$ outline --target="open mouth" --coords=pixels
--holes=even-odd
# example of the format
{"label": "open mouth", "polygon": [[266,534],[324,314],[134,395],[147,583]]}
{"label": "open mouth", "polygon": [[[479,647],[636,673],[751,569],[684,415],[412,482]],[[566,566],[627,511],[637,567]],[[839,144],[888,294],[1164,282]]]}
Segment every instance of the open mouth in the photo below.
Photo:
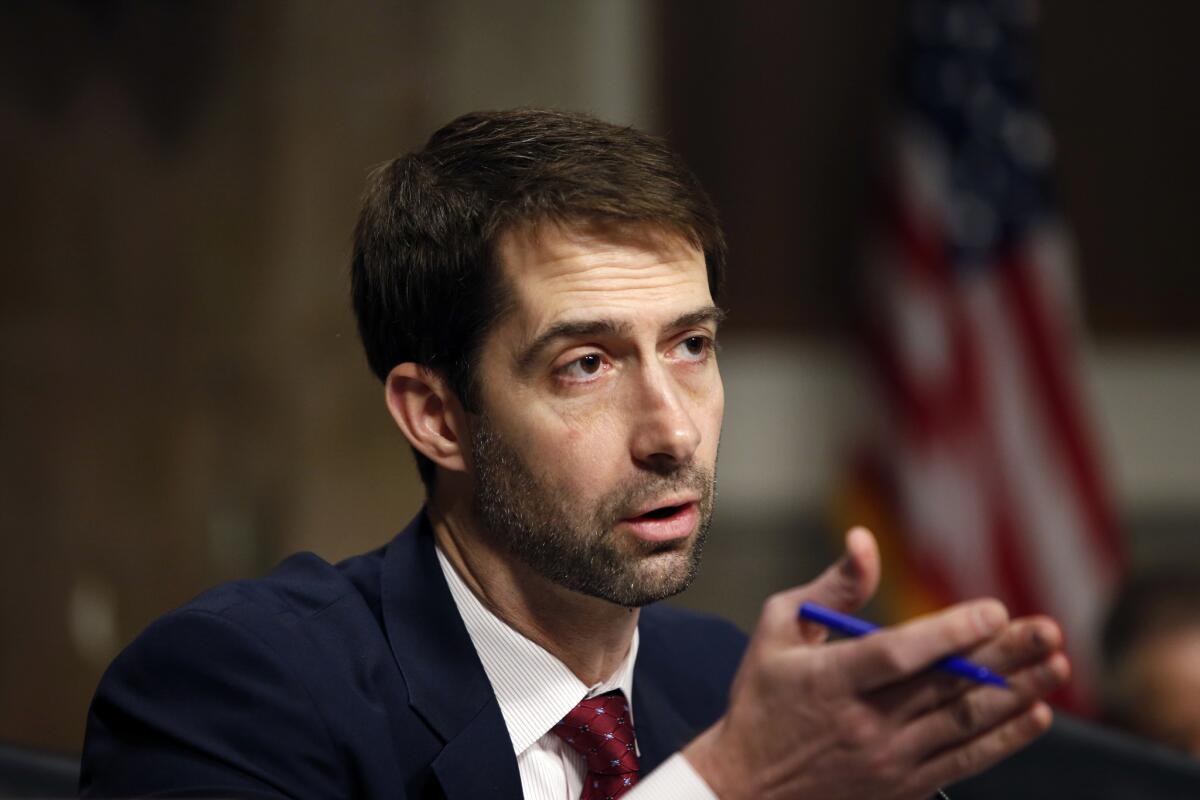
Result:
{"label": "open mouth", "polygon": [[678,503],[665,505],[647,510],[637,516],[625,519],[624,523],[628,526],[627,530],[644,541],[666,543],[685,539],[695,531],[698,524],[699,516],[698,500],[693,499]]}
{"label": "open mouth", "polygon": [[680,512],[684,510],[685,505],[679,505],[675,506],[662,506],[661,509],[656,509],[653,511],[648,511],[636,519],[664,519],[675,516]]}
{"label": "open mouth", "polygon": [[647,512],[632,519],[639,520],[658,520],[667,519],[679,513],[688,507],[691,503],[663,506]]}

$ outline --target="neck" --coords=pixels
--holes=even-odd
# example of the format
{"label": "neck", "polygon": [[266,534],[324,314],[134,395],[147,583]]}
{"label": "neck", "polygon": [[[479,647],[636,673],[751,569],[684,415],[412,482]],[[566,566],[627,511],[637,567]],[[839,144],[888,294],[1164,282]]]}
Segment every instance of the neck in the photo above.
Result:
{"label": "neck", "polygon": [[566,589],[545,578],[494,545],[489,537],[481,535],[470,511],[464,504],[449,504],[431,499],[426,508],[439,546],[464,582],[488,609],[511,627],[562,661],[582,683],[591,685],[604,680],[613,674],[627,655],[640,612]]}

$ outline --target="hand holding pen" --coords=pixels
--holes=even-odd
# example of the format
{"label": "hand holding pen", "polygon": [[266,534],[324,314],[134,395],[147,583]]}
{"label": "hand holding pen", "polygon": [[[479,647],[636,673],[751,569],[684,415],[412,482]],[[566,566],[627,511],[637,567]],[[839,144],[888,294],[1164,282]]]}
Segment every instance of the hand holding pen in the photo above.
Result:
{"label": "hand holding pen", "polygon": [[[826,627],[796,618],[803,603],[811,603],[841,615],[856,612],[875,591],[880,571],[879,555],[872,535],[860,528],[846,536],[846,555],[813,582],[769,598],[734,682],[727,714],[682,752],[722,800],[765,796],[827,799],[871,797],[875,800],[925,800],[943,786],[980,772],[1028,743],[1048,727],[1051,714],[1042,699],[1065,682],[1070,669],[1061,652],[1061,636],[1054,622],[1044,617],[1009,620],[1003,605],[993,600],[973,601],[852,639],[827,642]],[[953,658],[969,658],[974,677],[992,676],[1008,688],[965,680],[936,670]]]}
{"label": "hand holding pen", "polygon": [[[863,636],[879,631],[879,626],[862,619],[838,612],[807,600],[801,604],[798,614],[801,618],[817,623],[847,636]],[[948,674],[985,684],[1008,688],[1008,683],[1004,678],[981,665],[973,663],[959,656],[947,656],[935,662],[931,667]]]}

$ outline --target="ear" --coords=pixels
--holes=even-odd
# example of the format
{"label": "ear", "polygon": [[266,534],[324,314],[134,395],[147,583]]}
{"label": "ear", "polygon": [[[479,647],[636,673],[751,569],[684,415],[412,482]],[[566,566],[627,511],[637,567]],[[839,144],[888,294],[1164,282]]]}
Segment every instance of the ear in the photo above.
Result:
{"label": "ear", "polygon": [[396,424],[414,448],[444,469],[461,472],[466,470],[461,436],[466,432],[464,412],[455,394],[438,374],[415,363],[407,362],[393,368],[385,382],[385,397],[388,408]]}

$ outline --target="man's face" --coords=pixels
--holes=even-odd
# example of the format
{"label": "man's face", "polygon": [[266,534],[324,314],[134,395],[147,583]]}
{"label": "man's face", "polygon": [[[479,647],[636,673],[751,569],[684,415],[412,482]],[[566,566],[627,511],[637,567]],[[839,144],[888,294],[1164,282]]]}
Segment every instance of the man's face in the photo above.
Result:
{"label": "man's face", "polygon": [[484,532],[540,575],[567,588],[632,608],[682,592],[694,577],[715,496],[715,470],[724,392],[713,346],[719,314],[710,295],[703,254],[678,237],[643,228],[623,231],[568,230],[548,225],[503,236],[497,253],[513,296],[513,307],[486,339],[476,371],[482,413],[471,420],[471,459],[475,483],[474,510]]}

